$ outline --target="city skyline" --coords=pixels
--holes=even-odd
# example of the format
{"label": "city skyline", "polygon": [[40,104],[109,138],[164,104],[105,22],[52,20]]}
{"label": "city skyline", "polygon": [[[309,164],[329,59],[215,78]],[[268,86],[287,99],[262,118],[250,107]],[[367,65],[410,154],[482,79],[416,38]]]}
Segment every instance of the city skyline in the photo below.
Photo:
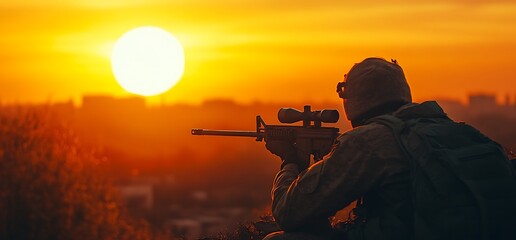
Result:
{"label": "city skyline", "polygon": [[[201,106],[207,103],[219,102],[239,105],[272,104],[272,105],[283,104],[342,104],[341,100],[337,98],[333,99],[304,101],[303,100],[291,101],[260,101],[258,100],[246,102],[237,101],[236,99],[228,97],[216,97],[204,99],[203,101],[197,103],[181,102],[169,102],[163,101],[157,102],[149,101],[147,97],[134,94],[120,96],[104,94],[85,94],[76,99],[71,98],[57,101],[55,101],[48,97],[46,102],[21,102],[17,101],[11,102],[3,102],[0,95],[0,106],[27,105],[52,105],[69,104],[77,108],[81,108],[84,104],[85,99],[104,99],[108,101],[125,101],[142,102],[137,104],[147,107],[172,106],[182,105],[191,106]],[[472,98],[476,100],[480,99],[485,100],[499,106],[516,106],[516,93],[497,94],[485,92],[476,92],[474,93],[467,93],[465,99],[448,97],[416,100],[413,101],[417,103],[428,101],[433,101],[455,103],[465,106],[471,105]]]}

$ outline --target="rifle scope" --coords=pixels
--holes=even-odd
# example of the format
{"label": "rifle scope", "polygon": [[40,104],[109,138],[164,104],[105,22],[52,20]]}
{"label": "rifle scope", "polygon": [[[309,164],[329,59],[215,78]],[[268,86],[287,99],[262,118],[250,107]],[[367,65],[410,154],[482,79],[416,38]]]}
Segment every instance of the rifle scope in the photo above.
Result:
{"label": "rifle scope", "polygon": [[319,111],[311,111],[311,106],[304,106],[304,111],[302,112],[296,109],[290,108],[281,108],[278,113],[278,120],[282,123],[294,123],[299,121],[303,121],[303,125],[308,126],[312,120],[317,127],[321,122],[328,123],[336,123],[339,118],[339,112],[336,110],[327,110],[327,109]]}

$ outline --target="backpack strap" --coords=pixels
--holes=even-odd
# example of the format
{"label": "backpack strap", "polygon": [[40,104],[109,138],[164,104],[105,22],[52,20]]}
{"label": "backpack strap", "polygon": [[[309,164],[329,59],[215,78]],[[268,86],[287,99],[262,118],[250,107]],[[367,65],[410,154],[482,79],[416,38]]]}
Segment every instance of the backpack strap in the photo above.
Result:
{"label": "backpack strap", "polygon": [[[414,170],[413,169],[415,166],[414,161],[411,161],[412,158],[406,147],[402,141],[401,134],[409,128],[411,121],[406,122],[401,119],[397,117],[392,115],[386,114],[368,120],[365,124],[372,123],[377,123],[385,126],[389,128],[397,144],[402,152],[402,156],[406,159],[410,166],[410,178],[413,179]],[[409,229],[409,225],[405,222],[402,221],[396,213],[397,209],[401,209],[399,208],[404,205],[401,202],[394,205],[390,212],[390,221],[399,223],[403,228],[407,230],[410,235],[410,239],[414,238],[413,232]],[[412,206],[414,202],[412,198]]]}
{"label": "backpack strap", "polygon": [[379,116],[378,116],[368,120],[365,124],[372,123],[377,123],[388,127],[391,131],[398,145],[401,149],[406,157],[409,159],[411,158],[411,155],[407,150],[401,139],[401,134],[412,124],[412,120],[410,120],[406,122],[399,118],[393,115],[387,114]]}
{"label": "backpack strap", "polygon": [[370,119],[365,123],[370,123],[374,122],[379,123],[388,127],[396,132],[400,132],[404,128],[405,122],[399,118],[393,115],[387,114],[383,115],[381,115]]}
{"label": "backpack strap", "polygon": [[[419,152],[413,152],[408,150],[406,143],[401,136],[408,133],[412,127],[419,123],[436,123],[439,121],[431,118],[400,118],[394,115],[386,114],[368,120],[365,124],[372,123],[377,123],[386,126],[390,129],[393,134],[394,138],[404,154],[407,160],[416,159],[420,157]],[[410,161],[413,168],[415,166],[411,163],[415,161]],[[447,117],[442,119],[451,120]]]}

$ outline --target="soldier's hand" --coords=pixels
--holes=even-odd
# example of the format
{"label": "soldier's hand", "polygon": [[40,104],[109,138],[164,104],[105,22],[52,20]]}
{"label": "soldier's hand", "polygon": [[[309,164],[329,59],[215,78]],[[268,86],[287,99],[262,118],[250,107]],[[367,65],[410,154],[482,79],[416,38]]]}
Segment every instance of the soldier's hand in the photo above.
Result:
{"label": "soldier's hand", "polygon": [[285,159],[295,157],[297,154],[294,144],[290,142],[277,140],[271,140],[266,142],[266,148],[273,154],[278,156],[284,161]]}
{"label": "soldier's hand", "polygon": [[302,159],[300,159],[298,155],[295,147],[293,143],[285,141],[275,140],[271,140],[266,142],[266,147],[271,153],[280,157],[283,163],[282,162],[282,167],[287,164],[289,163],[293,163],[297,164],[300,168],[300,170],[304,170],[308,167],[306,163],[303,163]]}

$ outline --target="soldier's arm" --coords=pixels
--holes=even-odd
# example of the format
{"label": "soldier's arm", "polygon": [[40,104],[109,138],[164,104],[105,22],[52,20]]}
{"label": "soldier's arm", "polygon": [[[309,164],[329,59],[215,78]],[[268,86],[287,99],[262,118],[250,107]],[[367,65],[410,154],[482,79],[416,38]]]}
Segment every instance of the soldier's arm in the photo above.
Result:
{"label": "soldier's arm", "polygon": [[287,164],[278,174],[275,179],[272,193],[273,197],[272,212],[277,222],[282,229],[288,231],[306,231],[313,223],[323,221],[358,198],[362,196],[378,182],[382,175],[384,166],[375,162],[375,154],[365,141],[351,135],[344,135],[339,139],[332,152],[328,157],[314,165],[299,175],[297,168],[294,164]]}

